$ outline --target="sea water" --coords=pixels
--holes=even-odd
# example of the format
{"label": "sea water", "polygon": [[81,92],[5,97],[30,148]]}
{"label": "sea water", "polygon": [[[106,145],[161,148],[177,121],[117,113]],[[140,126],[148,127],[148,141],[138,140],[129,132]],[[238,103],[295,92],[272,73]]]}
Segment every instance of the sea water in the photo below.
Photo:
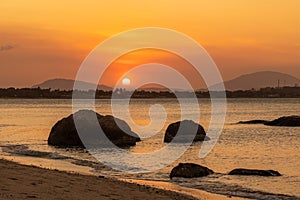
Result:
{"label": "sea water", "polygon": [[[256,119],[270,120],[289,115],[300,115],[300,99],[266,98],[268,99],[227,99],[227,110],[225,123],[220,138],[210,153],[205,158],[199,158],[199,153],[202,143],[198,142],[191,145],[181,157],[166,167],[158,170],[145,173],[129,173],[112,169],[104,165],[105,161],[98,161],[85,150],[68,148],[56,148],[47,145],[47,139],[53,125],[62,118],[72,114],[72,100],[44,99],[0,99],[0,157],[47,168],[52,168],[85,173],[99,174],[112,177],[156,181],[170,182],[177,185],[226,195],[265,199],[273,198],[286,199],[300,198],[300,127],[274,127],[257,124],[248,125],[236,123],[241,121]],[[164,133],[168,125],[181,119],[181,108],[176,99],[131,99],[129,109],[131,120],[126,120],[136,133],[140,131],[139,127],[147,126],[151,121],[149,110],[151,106],[156,104],[161,105],[164,109],[153,109],[151,115],[163,122],[152,125],[150,130],[143,132],[143,136],[150,136],[144,138],[134,147],[126,150],[132,153],[143,154],[157,151],[166,146],[163,142]],[[189,179],[177,178],[170,180],[169,174],[173,167],[182,162],[202,164],[218,173],[207,177]],[[201,113],[200,124],[207,130],[211,121],[211,101],[207,99],[199,99],[197,105],[187,99],[185,105],[191,118],[198,113],[192,108],[199,106]],[[235,168],[272,169],[280,172],[284,176],[276,177],[242,176],[230,176],[226,173]],[[111,100],[95,100],[95,110],[102,115],[111,114]],[[146,159],[138,164],[146,168],[162,162],[162,158],[158,157],[151,160]],[[121,165],[128,170],[135,161],[131,159]],[[113,158],[118,158],[117,152],[111,150],[105,150]],[[120,99],[119,104],[125,102]]]}

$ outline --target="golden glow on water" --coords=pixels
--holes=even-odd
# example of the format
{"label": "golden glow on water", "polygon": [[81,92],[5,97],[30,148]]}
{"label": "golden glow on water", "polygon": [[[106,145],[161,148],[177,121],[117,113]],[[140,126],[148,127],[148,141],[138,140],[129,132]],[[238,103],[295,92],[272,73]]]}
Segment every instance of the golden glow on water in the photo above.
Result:
{"label": "golden glow on water", "polygon": [[[204,165],[217,172],[226,173],[235,168],[242,167],[247,168],[270,169],[278,170],[284,176],[271,178],[257,177],[249,177],[221,176],[217,178],[204,178],[199,181],[181,183],[187,187],[197,187],[210,182],[234,184],[253,189],[276,193],[281,193],[300,196],[298,188],[300,181],[299,167],[300,162],[299,148],[300,144],[299,127],[272,127],[260,125],[241,125],[233,124],[241,120],[262,119],[270,120],[285,115],[297,115],[300,111],[300,99],[229,99],[226,122],[220,139],[210,154],[203,159],[199,159],[198,154],[201,143],[194,143],[181,158],[170,166],[166,168],[150,174],[145,174],[135,177],[122,172],[100,171],[106,175],[127,178],[145,178],[149,180],[168,180],[168,174],[172,168],[180,162],[191,162]],[[5,114],[0,116],[0,146],[28,144],[29,149],[40,151],[55,152],[61,155],[72,157],[79,159],[94,160],[84,152],[68,151],[47,146],[47,140],[51,127],[60,119],[71,114],[71,100],[24,100],[18,99],[16,100],[0,100],[0,111]],[[160,104],[164,107],[168,114],[167,120],[162,130],[157,129],[158,133],[149,138],[145,139],[129,150],[135,153],[144,153],[159,149],[164,146],[162,141],[164,132],[168,124],[180,119],[178,102],[174,99],[132,99],[130,107],[130,112],[133,119],[137,124],[146,126],[149,122],[149,107],[154,104]],[[210,104],[208,99],[200,99],[201,118],[200,123],[207,129],[210,119]],[[111,114],[110,100],[96,100],[96,110],[103,115]],[[22,157],[28,164],[37,160],[29,157]],[[47,160],[49,165],[55,166],[57,160]],[[144,165],[153,164],[150,162],[159,162],[159,160],[144,161]],[[58,164],[68,170],[70,165]],[[0,151],[1,155],[9,156],[7,154]]]}

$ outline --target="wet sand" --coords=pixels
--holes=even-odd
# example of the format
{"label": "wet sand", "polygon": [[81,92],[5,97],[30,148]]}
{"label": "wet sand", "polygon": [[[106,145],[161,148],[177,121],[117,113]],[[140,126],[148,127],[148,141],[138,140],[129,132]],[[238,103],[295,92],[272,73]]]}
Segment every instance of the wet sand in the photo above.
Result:
{"label": "wet sand", "polygon": [[110,199],[161,199],[165,200],[170,199],[194,199],[194,198],[181,194],[169,191],[162,190],[136,184],[128,183],[120,181],[92,176],[68,173],[55,170],[50,170],[29,166],[22,165],[4,160],[0,160],[0,199],[10,200],[11,199],[60,199],[64,200],[69,199],[75,200],[76,199],[99,199],[103,200]]}
{"label": "wet sand", "polygon": [[[116,180],[100,177],[70,173],[55,170],[51,170],[18,164],[7,160],[0,160],[0,199],[10,200],[11,199],[61,199],[63,200],[70,199],[74,200],[79,199],[99,199],[103,200],[110,199],[125,199],[141,199],[145,200],[150,199],[195,199],[195,197],[172,191],[160,189],[137,183],[132,183]],[[218,197],[223,198],[227,198],[224,196],[202,193],[196,199],[214,199]]]}

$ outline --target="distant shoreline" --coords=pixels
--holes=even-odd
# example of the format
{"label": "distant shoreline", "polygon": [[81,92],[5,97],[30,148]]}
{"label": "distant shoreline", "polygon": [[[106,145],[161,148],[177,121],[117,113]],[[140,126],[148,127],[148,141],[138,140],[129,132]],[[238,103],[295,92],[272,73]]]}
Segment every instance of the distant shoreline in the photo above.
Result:
{"label": "distant shoreline", "polygon": [[[300,98],[300,97],[226,97],[226,99],[296,99]],[[4,98],[0,97],[0,99],[7,100],[15,100],[19,99],[30,100],[72,100],[72,98],[21,98],[23,97],[17,98]],[[130,98],[133,99],[142,99],[146,100],[157,99],[175,99],[177,98],[168,98],[158,97],[155,97],[151,98]],[[93,100],[91,99],[100,100],[109,100],[112,98],[83,98],[78,100]],[[211,99],[208,97],[199,97],[196,99]],[[126,99],[124,98],[114,98],[117,99]],[[188,99],[190,98],[185,98]]]}
{"label": "distant shoreline", "polygon": [[[210,94],[214,94],[214,97],[218,97],[223,98],[224,95],[223,92],[217,91],[197,91],[193,92],[185,91],[175,91],[174,93],[169,91],[152,91],[138,90],[133,92],[122,89],[117,89],[114,91],[92,90],[84,91],[60,90],[56,90],[36,88],[5,88],[0,90],[0,98],[5,99],[72,99],[73,97],[77,99],[111,99],[112,96],[117,99],[129,98],[138,99],[177,98],[177,97],[184,98],[192,98],[196,96],[198,98],[210,98]],[[300,98],[300,87],[282,87],[274,88],[269,87],[256,90],[255,89],[249,90],[226,91],[226,97],[229,98]]]}

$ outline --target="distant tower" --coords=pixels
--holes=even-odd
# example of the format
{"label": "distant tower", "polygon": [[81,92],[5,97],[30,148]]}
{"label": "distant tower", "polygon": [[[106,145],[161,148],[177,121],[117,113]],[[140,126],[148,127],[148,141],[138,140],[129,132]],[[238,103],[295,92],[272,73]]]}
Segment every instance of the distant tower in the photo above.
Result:
{"label": "distant tower", "polygon": [[280,88],[280,79],[278,79],[278,88]]}

